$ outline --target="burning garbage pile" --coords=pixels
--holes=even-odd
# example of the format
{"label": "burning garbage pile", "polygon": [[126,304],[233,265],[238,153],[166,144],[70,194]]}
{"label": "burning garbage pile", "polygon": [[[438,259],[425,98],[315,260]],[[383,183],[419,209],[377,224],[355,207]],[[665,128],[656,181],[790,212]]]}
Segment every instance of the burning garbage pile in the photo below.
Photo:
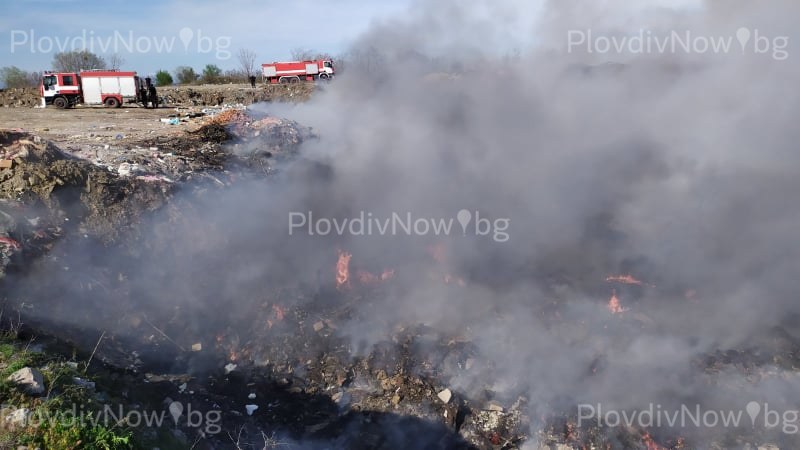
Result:
{"label": "burning garbage pile", "polygon": [[[498,279],[514,284],[521,281],[493,271],[492,249],[465,264],[460,256],[464,240],[441,239],[390,243],[391,252],[359,242],[286,241],[284,220],[260,221],[262,208],[283,219],[287,211],[275,210],[275,202],[288,206],[306,193],[298,186],[320,182],[324,192],[330,179],[310,177],[301,158],[287,165],[288,175],[300,176],[282,187],[263,177],[240,191],[232,177],[228,189],[176,189],[187,183],[153,183],[66,155],[44,141],[23,133],[5,133],[3,151],[15,171],[0,170],[3,192],[14,193],[14,201],[3,202],[3,260],[12,262],[32,250],[47,256],[26,269],[27,278],[9,280],[9,292],[24,292],[28,302],[26,321],[91,350],[98,339],[84,324],[109,322],[108,337],[97,349],[96,360],[146,375],[132,376],[131,383],[156,383],[163,395],[204,410],[221,412],[226,429],[241,431],[242,442],[260,442],[264,432],[301,445],[335,442],[338,448],[373,448],[387,441],[392,448],[414,447],[416,441],[453,448],[524,448],[532,442],[564,448],[620,448],[687,449],[683,435],[644,427],[607,431],[594,421],[578,423],[568,398],[541,403],[518,368],[517,355],[527,355],[530,347],[558,348],[586,364],[569,373],[584,384],[603,383],[607,376],[620,377],[627,339],[646,339],[670,324],[652,301],[653,297],[686,300],[684,286],[663,288],[663,280],[650,271],[644,276],[626,266],[623,271],[600,272],[592,282],[571,281],[567,288],[558,276],[536,274],[535,279],[554,279],[530,301],[527,293],[505,292],[495,287]],[[769,354],[724,353],[704,355],[691,377],[729,372],[733,366],[750,374],[769,358],[792,365],[797,344],[787,339],[786,349]],[[268,134],[293,122],[270,118],[254,119],[239,111],[208,122],[258,147],[257,131]],[[106,246],[99,252],[82,235],[103,218]],[[64,187],[77,186],[82,207],[66,208]],[[227,156],[219,168],[205,167],[216,178],[232,167]],[[28,183],[33,177],[54,182],[51,189]],[[188,132],[184,142],[202,146],[203,140]],[[591,303],[575,307],[574,296],[587,296]],[[49,213],[40,216],[27,211],[36,205]],[[507,302],[487,301],[487,295],[502,295]],[[287,199],[275,199],[271,190],[279,189]],[[224,437],[212,436],[207,439],[223,446]],[[93,262],[81,259],[83,254],[95,254]],[[553,356],[545,364],[564,364]],[[59,299],[81,298],[79,304]],[[445,310],[444,319],[430,319]],[[288,149],[300,144],[290,139]]]}
{"label": "burning garbage pile", "polygon": [[[56,247],[21,277],[5,277],[10,298],[25,298],[28,321],[49,324],[97,353],[96,359],[157,384],[164,397],[217,411],[240,444],[263,445],[267,435],[301,448],[653,449],[799,447],[794,395],[800,385],[796,262],[800,253],[795,237],[799,218],[793,195],[800,190],[792,117],[796,107],[779,87],[794,84],[797,69],[791,62],[756,71],[765,61],[747,54],[700,65],[642,57],[606,70],[576,72],[570,59],[546,50],[504,59],[487,69],[485,57],[454,58],[440,50],[467,41],[491,53],[506,34],[471,36],[486,20],[472,17],[461,3],[445,1],[415,9],[409,21],[374,28],[364,40],[386,45],[383,55],[334,83],[311,102],[282,111],[291,119],[252,116],[252,111],[233,110],[189,121],[178,147],[192,158],[222,140],[226,153],[205,172],[221,181],[172,191],[167,205],[153,210],[135,230],[127,244],[97,248],[80,238]],[[702,24],[753,16],[743,2],[723,11],[709,4]],[[12,262],[27,244],[20,229],[33,224],[14,218],[5,247]],[[95,192],[95,167],[79,178],[80,198]],[[286,219],[303,214],[311,231],[291,234]],[[448,70],[470,73],[431,84],[426,75]],[[183,425],[182,433],[222,446],[225,436],[205,436]],[[379,70],[374,61],[405,69],[401,75]],[[9,192],[31,180],[12,173]],[[556,1],[551,17],[573,16]],[[423,53],[420,42],[443,43]],[[118,173],[104,176],[127,187]],[[794,3],[782,2],[785,11],[798,12]],[[94,349],[98,333],[110,337]]]}

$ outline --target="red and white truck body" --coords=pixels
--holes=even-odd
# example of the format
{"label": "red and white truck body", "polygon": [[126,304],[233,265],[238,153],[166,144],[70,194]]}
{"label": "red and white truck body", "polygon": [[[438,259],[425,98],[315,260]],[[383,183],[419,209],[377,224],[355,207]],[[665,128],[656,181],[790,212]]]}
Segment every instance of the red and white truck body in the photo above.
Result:
{"label": "red and white truck body", "polygon": [[302,81],[326,80],[331,79],[334,75],[335,71],[331,60],[311,60],[305,61],[277,62],[262,64],[262,74],[266,82],[273,84],[280,83],[294,83]]}
{"label": "red and white truck body", "polygon": [[135,72],[107,71],[85,71],[78,73],[53,73],[47,72],[43,75],[40,90],[44,107],[51,104],[61,108],[67,108],[81,103],[89,105],[105,105],[111,107],[120,107],[123,103],[140,101],[141,82]]}

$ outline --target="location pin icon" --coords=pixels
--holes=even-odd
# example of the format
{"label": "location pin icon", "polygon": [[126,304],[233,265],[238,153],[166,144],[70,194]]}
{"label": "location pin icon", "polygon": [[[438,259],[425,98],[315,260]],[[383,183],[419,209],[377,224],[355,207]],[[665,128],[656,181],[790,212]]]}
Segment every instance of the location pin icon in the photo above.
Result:
{"label": "location pin icon", "polygon": [[751,37],[751,32],[747,27],[742,27],[737,30],[736,35],[737,39],[742,47],[742,51],[744,52],[749,41]]}
{"label": "location pin icon", "polygon": [[188,51],[188,47],[194,36],[194,33],[192,29],[188,27],[183,27],[179,32],[179,37],[183,44],[186,52]]}
{"label": "location pin icon", "polygon": [[183,405],[179,402],[175,401],[169,404],[168,409],[177,427],[179,419],[182,415],[183,411]]}
{"label": "location pin icon", "polygon": [[747,404],[745,409],[747,413],[751,419],[752,424],[755,428],[755,421],[761,410],[761,406],[757,401],[752,401]]}
{"label": "location pin icon", "polygon": [[471,212],[466,209],[461,209],[457,214],[457,220],[462,225],[463,235],[466,235],[467,225],[471,222],[472,216]]}

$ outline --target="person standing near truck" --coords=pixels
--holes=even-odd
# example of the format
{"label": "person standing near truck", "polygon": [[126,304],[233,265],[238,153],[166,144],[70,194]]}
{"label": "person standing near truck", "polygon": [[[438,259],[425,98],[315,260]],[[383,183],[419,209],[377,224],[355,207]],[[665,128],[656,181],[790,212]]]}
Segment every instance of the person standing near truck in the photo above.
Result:
{"label": "person standing near truck", "polygon": [[149,77],[144,81],[146,81],[147,91],[147,96],[153,108],[158,108],[159,101],[156,88],[152,83],[151,79]]}
{"label": "person standing near truck", "polygon": [[143,107],[147,108],[148,106],[148,93],[147,88],[140,78],[138,81],[138,85],[139,101],[142,103]]}
{"label": "person standing near truck", "polygon": [[250,75],[249,78],[250,83],[252,88],[255,88],[256,86],[256,78],[254,75]]}

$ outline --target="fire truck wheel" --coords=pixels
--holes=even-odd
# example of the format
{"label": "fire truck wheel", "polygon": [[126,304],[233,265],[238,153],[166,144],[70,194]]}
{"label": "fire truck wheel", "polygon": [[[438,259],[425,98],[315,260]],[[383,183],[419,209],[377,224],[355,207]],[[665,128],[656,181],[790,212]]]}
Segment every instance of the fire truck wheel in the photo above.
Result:
{"label": "fire truck wheel", "polygon": [[104,102],[104,103],[106,107],[115,108],[120,106],[120,104],[117,98],[113,97],[108,97]]}
{"label": "fire truck wheel", "polygon": [[63,97],[58,97],[53,100],[53,105],[60,109],[66,109],[69,105],[69,103],[67,99]]}
{"label": "fire truck wheel", "polygon": [[324,74],[320,74],[319,77],[320,80],[324,80],[326,81],[330,79],[330,76],[326,73],[322,73]]}

